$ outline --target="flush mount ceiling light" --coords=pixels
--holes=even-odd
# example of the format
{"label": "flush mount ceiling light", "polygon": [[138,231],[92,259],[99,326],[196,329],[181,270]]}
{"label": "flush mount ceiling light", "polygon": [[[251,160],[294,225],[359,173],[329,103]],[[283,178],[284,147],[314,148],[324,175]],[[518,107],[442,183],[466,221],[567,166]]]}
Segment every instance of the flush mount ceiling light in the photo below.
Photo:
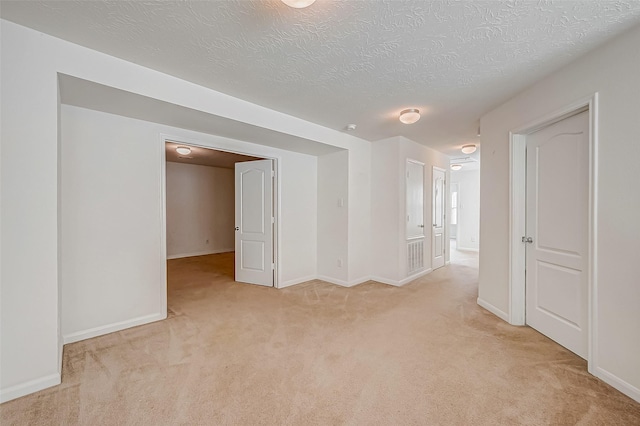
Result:
{"label": "flush mount ceiling light", "polygon": [[188,155],[191,153],[191,149],[187,147],[182,147],[182,146],[176,148],[177,153],[181,155]]}
{"label": "flush mount ceiling light", "polygon": [[290,7],[299,9],[304,8],[309,6],[315,2],[315,0],[282,0],[283,3]]}
{"label": "flush mount ceiling light", "polygon": [[453,164],[450,166],[451,170],[458,171],[456,170],[461,170],[463,167],[463,165],[461,164]]}
{"label": "flush mount ceiling light", "polygon": [[475,152],[477,148],[476,149],[476,145],[472,144],[468,144],[470,145],[464,145],[461,150],[464,154],[470,154]]}
{"label": "flush mount ceiling light", "polygon": [[406,109],[400,112],[399,120],[403,123],[406,124],[412,124],[416,122],[420,119],[420,113],[418,109]]}

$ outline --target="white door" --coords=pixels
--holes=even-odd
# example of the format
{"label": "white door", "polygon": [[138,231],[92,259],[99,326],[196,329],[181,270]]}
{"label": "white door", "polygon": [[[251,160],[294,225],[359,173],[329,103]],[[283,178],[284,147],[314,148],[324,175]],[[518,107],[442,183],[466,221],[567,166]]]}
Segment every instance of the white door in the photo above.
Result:
{"label": "white door", "polygon": [[272,160],[259,160],[235,163],[235,281],[270,286],[274,284],[273,263],[273,187]]}
{"label": "white door", "polygon": [[526,235],[523,241],[526,245],[526,323],[583,358],[587,358],[587,328],[588,206],[588,129],[589,119],[586,111],[547,127],[527,137],[527,201]]}
{"label": "white door", "polygon": [[432,232],[432,268],[435,269],[444,266],[445,262],[445,242],[444,238],[445,222],[445,170],[433,166],[432,184],[433,182],[433,210],[432,219],[433,223]]}
{"label": "white door", "polygon": [[406,205],[407,212],[406,223],[406,234],[407,240],[417,238],[424,238],[424,232],[424,164],[408,160],[407,164]]}

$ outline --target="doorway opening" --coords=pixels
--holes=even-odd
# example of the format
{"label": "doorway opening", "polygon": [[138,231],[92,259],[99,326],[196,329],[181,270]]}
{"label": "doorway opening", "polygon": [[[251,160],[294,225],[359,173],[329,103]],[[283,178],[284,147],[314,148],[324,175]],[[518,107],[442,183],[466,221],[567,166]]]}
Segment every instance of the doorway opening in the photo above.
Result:
{"label": "doorway opening", "polygon": [[[164,138],[164,167],[165,241],[167,265],[167,315],[172,316],[179,312],[181,298],[201,297],[239,282],[257,283],[246,277],[246,266],[253,272],[263,266],[262,285],[275,286],[275,216],[275,173],[274,160],[245,153],[230,152]],[[268,224],[257,224],[267,237],[260,244],[268,249],[264,253],[255,251],[256,244],[238,244],[239,227],[253,226],[263,216],[268,216]],[[260,188],[251,187],[247,189],[255,180],[255,164],[259,164],[266,171],[260,179]],[[269,198],[265,204],[252,204],[256,194],[263,198]],[[244,263],[239,261],[239,253],[244,253]],[[248,178],[241,173],[249,169]],[[268,187],[269,191],[263,191],[263,187]],[[239,210],[244,209],[244,216]]]}
{"label": "doorway opening", "polygon": [[[510,279],[509,322],[514,325],[530,324],[529,311],[534,308],[556,322],[557,330],[561,324],[566,330],[581,330],[585,339],[581,350],[563,336],[548,336],[587,359],[589,373],[596,364],[594,347],[597,334],[593,326],[597,324],[595,266],[595,225],[597,144],[595,128],[597,120],[597,93],[545,117],[511,132],[510,217]],[[578,214],[584,219],[579,231],[567,233],[583,221],[579,218],[566,217],[568,212]],[[570,126],[576,120],[584,122],[579,129]],[[577,258],[581,265],[571,265]],[[568,257],[569,263],[564,262],[560,257]],[[566,303],[580,299],[580,303]],[[562,124],[569,127],[556,127]]]}
{"label": "doorway opening", "polygon": [[450,230],[450,261],[454,264],[461,264],[478,268],[480,214],[479,210],[480,198],[480,168],[479,151],[473,156],[460,157],[451,159],[450,182],[449,198],[450,212],[448,223]]}

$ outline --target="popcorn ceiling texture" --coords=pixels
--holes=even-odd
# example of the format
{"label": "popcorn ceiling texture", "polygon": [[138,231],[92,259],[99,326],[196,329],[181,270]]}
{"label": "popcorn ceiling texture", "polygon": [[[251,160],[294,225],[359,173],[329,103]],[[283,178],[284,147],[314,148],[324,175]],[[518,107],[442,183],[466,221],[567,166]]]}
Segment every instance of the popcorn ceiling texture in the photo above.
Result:
{"label": "popcorn ceiling texture", "polygon": [[[354,134],[370,141],[400,135],[437,148],[474,140],[480,115],[540,78],[640,21],[640,1],[397,1],[389,0],[353,1],[319,0],[307,9],[291,9],[278,0],[257,1],[222,1],[152,2],[132,1],[2,2],[2,17],[62,38],[161,71],[237,97],[336,129],[344,129],[349,122],[359,124]],[[418,123],[408,127],[397,122],[398,111],[408,107],[418,107],[425,113]]]}

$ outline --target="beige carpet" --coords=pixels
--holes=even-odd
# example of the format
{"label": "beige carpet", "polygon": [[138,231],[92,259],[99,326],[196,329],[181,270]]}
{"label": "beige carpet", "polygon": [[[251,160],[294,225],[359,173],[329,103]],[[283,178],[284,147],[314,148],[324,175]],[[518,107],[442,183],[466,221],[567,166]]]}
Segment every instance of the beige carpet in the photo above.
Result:
{"label": "beige carpet", "polygon": [[640,425],[640,405],[588,374],[583,360],[529,328],[513,328],[477,306],[477,271],[470,256],[460,264],[444,267],[400,289],[371,282],[348,289],[316,281],[281,290],[233,283],[229,254],[169,261],[171,314],[168,320],[65,346],[63,385],[0,405],[2,425],[208,425],[232,424],[303,425],[418,425],[575,424]]}

